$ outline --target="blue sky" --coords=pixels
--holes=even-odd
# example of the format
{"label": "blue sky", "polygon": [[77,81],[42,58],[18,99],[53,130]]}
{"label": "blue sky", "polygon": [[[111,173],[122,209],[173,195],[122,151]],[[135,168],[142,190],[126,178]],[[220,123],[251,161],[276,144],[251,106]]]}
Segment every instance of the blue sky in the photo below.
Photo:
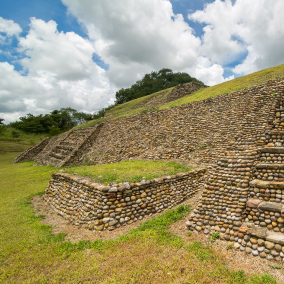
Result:
{"label": "blue sky", "polygon": [[6,123],[14,121],[28,113],[43,114],[62,107],[71,107],[81,111],[93,113],[114,102],[116,91],[123,87],[129,87],[136,81],[142,78],[144,74],[164,68],[170,68],[174,71],[186,72],[207,84],[212,85],[266,68],[284,63],[284,29],[282,13],[284,6],[283,1],[255,0],[251,1],[241,0],[120,0],[53,0],[45,1],[41,0],[13,1],[4,0],[0,2],[0,117],[5,119]]}

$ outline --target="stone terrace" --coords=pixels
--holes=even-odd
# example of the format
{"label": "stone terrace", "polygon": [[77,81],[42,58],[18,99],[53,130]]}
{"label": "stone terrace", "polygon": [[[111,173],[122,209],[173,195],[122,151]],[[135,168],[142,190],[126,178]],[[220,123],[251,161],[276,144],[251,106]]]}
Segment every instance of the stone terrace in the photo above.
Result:
{"label": "stone terrace", "polygon": [[190,230],[203,231],[206,235],[212,231],[219,231],[222,239],[228,240],[230,245],[247,253],[264,258],[279,261],[284,258],[284,213],[282,193],[284,186],[283,178],[284,150],[283,144],[284,140],[283,125],[284,125],[283,104],[284,88],[283,81],[268,83],[267,89],[262,91],[262,101],[263,117],[251,117],[244,130],[248,134],[244,140],[241,136],[235,143],[235,150],[222,152],[219,157],[217,166],[211,170],[207,183],[203,192],[201,202],[191,215],[187,225]]}
{"label": "stone terrace", "polygon": [[278,92],[281,85],[276,81],[236,92],[163,110],[117,119],[110,120],[106,122],[88,156],[93,163],[103,163],[118,162],[123,160],[138,159],[167,160],[171,159],[190,160],[194,159],[195,163],[217,163],[222,152],[229,150],[235,150],[241,147],[245,149],[248,144],[256,146],[261,137],[261,131],[272,123],[271,107],[275,107],[278,97],[272,94]]}

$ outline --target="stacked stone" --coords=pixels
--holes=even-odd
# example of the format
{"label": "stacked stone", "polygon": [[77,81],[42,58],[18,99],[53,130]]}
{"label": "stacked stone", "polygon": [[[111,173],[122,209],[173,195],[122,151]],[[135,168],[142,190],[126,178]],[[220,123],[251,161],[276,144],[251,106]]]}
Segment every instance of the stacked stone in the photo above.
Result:
{"label": "stacked stone", "polygon": [[210,230],[219,231],[224,234],[226,238],[230,238],[230,234],[234,234],[238,230],[241,225],[242,217],[242,212],[244,211],[248,194],[249,181],[251,173],[251,168],[256,158],[257,152],[252,150],[246,150],[242,152],[235,152],[227,153],[226,157],[221,158],[216,169],[209,172],[209,177],[202,195],[202,201],[190,216],[187,226],[190,230],[203,231],[208,234]]}
{"label": "stacked stone", "polygon": [[19,163],[24,162],[29,160],[33,160],[39,153],[43,151],[43,150],[49,143],[51,139],[52,138],[44,138],[39,144],[35,146],[33,146],[29,148],[23,152],[11,162],[14,164],[15,163]]}
{"label": "stacked stone", "polygon": [[167,103],[178,99],[180,98],[191,94],[202,88],[206,88],[209,87],[205,85],[200,83],[194,82],[192,82],[188,84],[180,84],[175,88],[172,90],[170,94],[166,97],[166,101]]}
{"label": "stacked stone", "polygon": [[[243,124],[244,132],[235,142],[236,153],[243,149],[250,153],[250,157],[244,155],[237,161],[241,164],[247,162],[246,168],[243,168],[245,179],[240,179],[241,168],[236,172],[234,178],[238,178],[240,195],[235,194],[239,199],[238,208],[234,211],[239,214],[231,214],[231,204],[227,204],[221,208],[222,199],[226,199],[227,191],[224,190],[221,194],[216,196],[217,201],[215,204],[215,222],[208,217],[213,212],[211,208],[206,207],[206,198],[200,205],[191,217],[187,225],[190,229],[200,231],[203,229],[206,234],[211,230],[220,231],[221,238],[230,242],[229,245],[233,246],[241,251],[257,256],[264,257],[270,260],[281,260],[284,256],[284,211],[282,193],[284,189],[283,176],[282,177],[284,163],[282,162],[284,153],[283,140],[283,134],[279,129],[279,121],[275,119],[277,113],[282,106],[283,82],[279,82],[269,83],[270,90],[263,88],[259,90],[258,101],[253,107],[253,111],[249,114],[243,114],[246,119]],[[231,177],[224,167],[229,160],[220,157],[219,167],[211,174],[207,188],[214,189],[221,184],[216,182],[220,182],[221,173],[225,173],[227,184]],[[220,217],[221,212],[216,212],[219,208],[223,210],[223,221]],[[261,116],[256,115],[257,112],[263,114],[261,121],[255,119]],[[209,225],[216,225],[211,227],[205,224],[206,220],[210,220]],[[222,156],[227,156],[231,154],[225,152]],[[277,96],[277,101],[270,98]],[[205,216],[200,214],[205,211]],[[197,226],[203,223],[203,226]],[[226,184],[223,180],[222,184]],[[214,198],[214,194],[210,197]]]}
{"label": "stacked stone", "polygon": [[[264,104],[261,92],[266,86],[263,85],[246,90],[216,97],[209,99],[151,113],[137,115],[106,122],[103,130],[100,134],[92,151],[88,154],[91,160],[95,163],[103,163],[116,162],[133,158],[154,159],[189,159],[196,158],[197,161],[205,163],[214,163],[222,151],[233,148],[236,137],[239,137],[250,115],[252,119],[262,120],[261,113],[257,112],[259,108],[263,108],[262,104]],[[257,113],[258,117],[254,117],[253,113]],[[248,115],[244,120],[244,114]],[[251,127],[253,130],[253,123]]]}
{"label": "stacked stone", "polygon": [[76,225],[82,225],[92,230],[112,230],[126,224],[130,224],[135,221],[140,220],[147,215],[162,211],[175,205],[183,201],[200,190],[206,172],[205,168],[171,176],[163,177],[138,183],[110,184],[106,186],[95,183],[91,180],[76,176],[61,173],[53,175],[49,185],[45,193],[45,199],[56,212],[64,217],[72,223]]}
{"label": "stacked stone", "polygon": [[[116,119],[108,120],[102,127],[94,143],[80,152],[80,157],[87,155],[88,160],[93,163],[110,163],[133,159],[169,160],[173,159],[186,160],[192,160],[197,163],[216,163],[220,156],[224,155],[224,151],[240,151],[253,146],[264,146],[265,130],[268,126],[277,125],[278,130],[282,130],[282,107],[279,101],[280,95],[283,91],[283,85],[281,79],[271,82],[236,92],[163,110]],[[50,154],[38,155],[40,164],[49,164],[53,158],[55,164],[60,165],[60,156],[69,154],[61,151],[57,146],[61,146],[61,135],[52,147],[54,151]],[[81,161],[79,157],[75,157],[76,162]],[[274,118],[275,110],[278,118]],[[72,163],[72,156],[68,162]],[[84,141],[90,139],[85,137]]]}
{"label": "stacked stone", "polygon": [[266,258],[267,260],[271,260],[280,261],[284,260],[284,241],[283,236],[279,236],[279,233],[271,232],[266,228],[256,227],[254,223],[245,223],[240,229],[239,233],[236,235],[235,239],[230,241],[228,244],[241,251],[245,252],[254,256],[258,256],[262,258]]}
{"label": "stacked stone", "polygon": [[103,124],[96,125],[98,126],[88,128],[80,129],[75,129],[68,132],[63,138],[63,140],[61,136],[58,140],[49,151],[39,157],[35,157],[34,160],[38,161],[39,165],[45,165],[50,164],[56,167],[60,167],[65,166],[77,164],[83,161],[83,156],[88,149],[94,144],[97,137],[100,131],[103,126]]}

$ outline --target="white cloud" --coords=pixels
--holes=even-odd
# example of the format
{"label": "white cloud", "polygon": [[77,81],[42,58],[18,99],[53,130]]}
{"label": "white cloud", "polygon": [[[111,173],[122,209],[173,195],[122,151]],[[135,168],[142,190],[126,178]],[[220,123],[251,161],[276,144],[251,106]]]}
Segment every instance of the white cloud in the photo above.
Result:
{"label": "white cloud", "polygon": [[[113,94],[115,92],[105,75],[105,71],[97,65],[92,60],[94,49],[89,40],[83,38],[72,32],[68,33],[58,32],[55,21],[46,22],[33,18],[31,21],[30,30],[26,37],[19,38],[19,49],[26,57],[20,60],[27,72],[27,76],[21,75],[18,71],[14,70],[14,66],[6,62],[0,64],[0,117],[5,119],[7,122],[18,119],[19,114],[24,115],[28,113],[36,114],[45,113],[64,107],[72,107],[79,111],[93,112],[107,106],[112,99]],[[7,113],[14,113],[14,116]]]}
{"label": "white cloud", "polygon": [[8,36],[10,37],[15,35],[15,36],[19,35],[22,31],[21,27],[18,24],[11,20],[7,20],[1,17],[0,18],[0,33],[4,33]]}
{"label": "white cloud", "polygon": [[[210,82],[215,83],[225,80],[222,76],[216,76],[214,68],[212,68],[208,59],[205,66],[201,65],[204,61],[200,55],[201,40],[194,35],[192,30],[184,20],[182,15],[174,15],[170,1],[164,0],[138,0],[134,1],[128,0],[115,1],[109,0],[100,0],[96,1],[86,0],[64,0],[62,1],[68,8],[70,13],[76,16],[79,22],[85,26],[91,39],[95,41],[95,52],[101,56],[105,63],[109,64],[108,79],[119,87],[128,87],[143,76],[146,73],[163,68],[170,68],[175,71],[196,70],[197,66],[203,68],[210,67],[207,72],[208,77],[203,76],[206,83]],[[217,69],[223,69],[219,64]],[[218,81],[213,80],[218,77]]]}
{"label": "white cloud", "polygon": [[283,50],[284,34],[283,16],[284,2],[280,0],[271,1],[267,0],[256,0],[252,1],[238,0],[233,4],[230,0],[222,1],[218,0],[207,5],[203,11],[198,11],[188,16],[191,19],[205,24],[202,49],[203,54],[214,61],[223,64],[228,64],[239,59],[247,53],[246,59],[233,70],[238,74],[245,74],[269,67],[284,63],[284,48]]}
{"label": "white cloud", "polygon": [[94,64],[92,60],[94,49],[91,43],[87,40],[72,32],[65,33],[57,31],[57,24],[53,21],[46,22],[33,18],[32,17],[28,35],[24,38],[20,38],[19,44],[21,48],[20,50],[28,56],[21,60],[21,64],[28,69],[30,74],[36,75],[40,72],[50,72],[62,80],[77,80],[85,78],[88,74],[89,70]]}
{"label": "white cloud", "polygon": [[[174,15],[170,0],[122,0],[118,1],[108,0],[61,0],[87,32],[89,38],[84,38],[73,32],[64,33],[57,30],[57,23],[53,21],[46,22],[32,17],[29,31],[25,37],[20,37],[21,29],[19,25],[11,21],[0,18],[0,41],[5,41],[8,37],[16,36],[19,42],[18,50],[22,58],[19,62],[23,67],[27,76],[22,75],[8,63],[0,63],[0,117],[11,119],[9,112],[23,115],[29,112],[35,114],[51,112],[53,109],[70,106],[80,111],[95,111],[107,106],[108,102],[113,102],[115,91],[122,87],[128,87],[147,73],[169,67],[174,71],[186,72],[210,86],[231,78],[224,79],[224,66],[238,74],[245,74],[268,67],[284,63],[284,51],[282,47],[284,40],[284,28],[282,17],[284,6],[283,0],[256,0],[216,1],[205,6],[203,10],[190,14],[189,18],[205,25],[203,38],[199,38],[184,19],[182,15]],[[91,60],[94,52],[109,66],[108,70],[104,70]]]}

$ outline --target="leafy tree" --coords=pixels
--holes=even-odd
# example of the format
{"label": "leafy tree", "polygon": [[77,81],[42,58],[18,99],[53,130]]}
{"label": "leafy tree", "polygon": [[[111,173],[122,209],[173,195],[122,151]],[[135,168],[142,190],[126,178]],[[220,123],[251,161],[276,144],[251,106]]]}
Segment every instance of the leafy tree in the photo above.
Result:
{"label": "leafy tree", "polygon": [[11,123],[10,122],[10,126],[28,133],[35,133],[40,134],[44,133],[48,134],[48,133],[52,136],[59,134],[61,132],[66,131],[81,123],[86,121],[92,119],[92,115],[83,113],[82,112],[78,112],[74,109],[70,108],[62,108],[59,110],[54,110],[49,114],[35,116],[29,113],[24,117],[20,117],[18,121]]}
{"label": "leafy tree", "polygon": [[4,132],[4,131],[7,127],[8,126],[4,125],[3,121],[5,120],[1,118],[0,119],[0,134]]}
{"label": "leafy tree", "polygon": [[121,104],[134,99],[148,95],[161,90],[175,86],[181,83],[197,82],[203,84],[202,82],[192,77],[188,74],[183,72],[183,73],[178,72],[174,74],[171,69],[165,68],[157,72],[151,72],[150,74],[146,74],[141,80],[137,82],[129,88],[125,89],[123,88],[116,92],[116,104]]}

